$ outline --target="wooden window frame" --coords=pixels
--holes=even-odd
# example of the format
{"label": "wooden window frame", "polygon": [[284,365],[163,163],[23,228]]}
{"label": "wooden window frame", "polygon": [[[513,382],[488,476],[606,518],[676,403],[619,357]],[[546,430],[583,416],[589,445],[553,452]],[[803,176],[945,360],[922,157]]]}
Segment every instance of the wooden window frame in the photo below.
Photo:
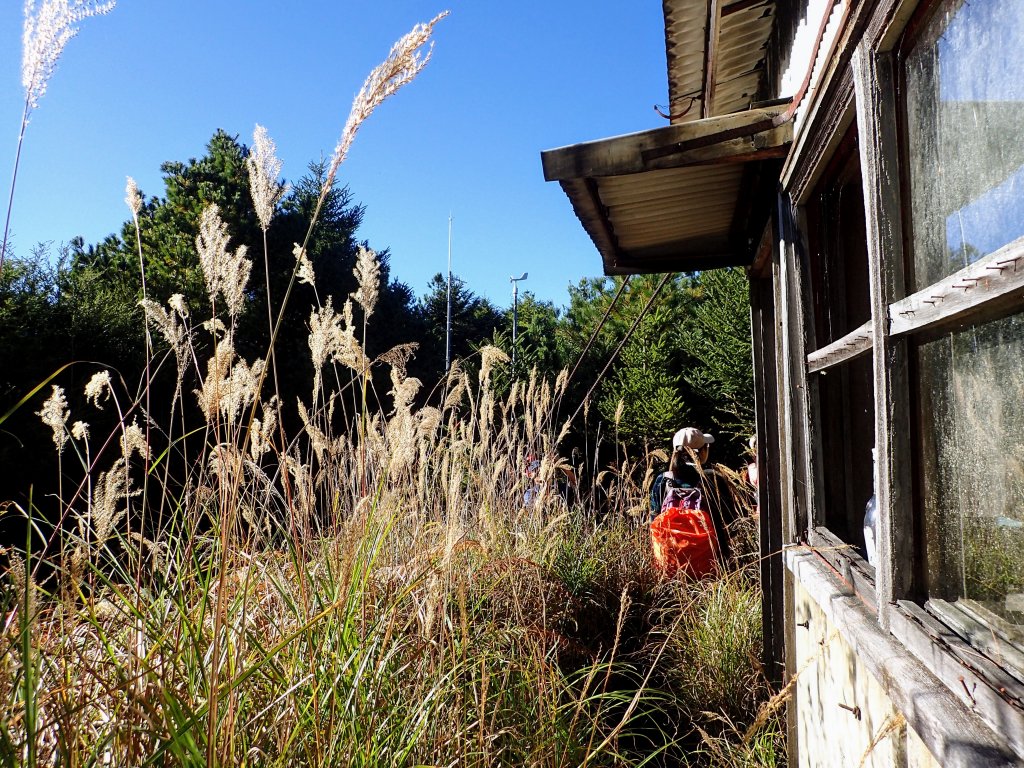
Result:
{"label": "wooden window frame", "polygon": [[[919,509],[913,498],[911,382],[907,365],[913,338],[927,332],[948,332],[956,324],[1024,310],[1024,236],[949,276],[908,295],[905,271],[904,192],[901,186],[904,147],[894,115],[903,115],[897,86],[898,68],[896,49],[908,24],[914,24],[918,0],[881,0],[852,58],[865,199],[872,292],[871,346],[875,375],[875,425],[878,450],[879,561],[874,573],[879,624],[940,679],[965,707],[978,713],[1003,736],[1016,754],[1024,756],[1024,683],[959,636],[925,604],[927,597],[920,589]],[[842,339],[808,357],[808,365],[836,364],[858,353],[864,342],[858,338]],[[857,329],[854,333],[867,335],[867,329]]]}

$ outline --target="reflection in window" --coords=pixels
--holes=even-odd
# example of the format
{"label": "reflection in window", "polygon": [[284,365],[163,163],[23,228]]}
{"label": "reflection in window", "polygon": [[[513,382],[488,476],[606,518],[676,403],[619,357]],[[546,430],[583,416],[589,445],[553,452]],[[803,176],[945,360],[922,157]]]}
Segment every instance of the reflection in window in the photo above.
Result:
{"label": "reflection in window", "polygon": [[[968,328],[919,347],[920,415],[924,440],[923,461],[927,538],[928,596],[959,601],[974,612],[999,617],[1009,625],[1024,625],[1024,314]],[[1007,639],[1021,645],[1016,633]]]}
{"label": "reflection in window", "polygon": [[905,69],[910,188],[914,261],[914,290],[919,290],[1024,235],[1024,144],[1019,135],[1024,120],[1024,19],[1024,4],[1019,0],[973,0],[969,3],[950,0],[940,5],[906,58]]}

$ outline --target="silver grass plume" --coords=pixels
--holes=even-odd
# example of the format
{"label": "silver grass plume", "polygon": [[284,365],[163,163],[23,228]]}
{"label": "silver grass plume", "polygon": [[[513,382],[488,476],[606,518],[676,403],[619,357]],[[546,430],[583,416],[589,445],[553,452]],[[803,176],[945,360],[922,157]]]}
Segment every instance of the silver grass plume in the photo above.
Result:
{"label": "silver grass plume", "polygon": [[[178,319],[183,316],[181,311],[175,310],[174,312],[166,310],[158,303],[150,299],[144,299],[138,303],[150,323],[156,327],[175,353],[179,361],[184,357],[186,350],[186,331],[184,325]],[[174,310],[174,299],[182,300],[181,294],[175,294],[168,305]]]}
{"label": "silver grass plume", "polygon": [[332,184],[338,168],[345,159],[360,126],[380,104],[414,79],[426,65],[432,55],[429,48],[425,56],[420,49],[429,41],[435,24],[449,13],[443,12],[425,24],[418,24],[408,33],[397,41],[392,47],[387,58],[370,73],[354,100],[341,136],[334,152],[324,188],[329,188]]}
{"label": "silver grass plume", "polygon": [[109,13],[115,6],[115,0],[103,3],[91,2],[87,0],[45,0],[40,4],[33,0],[25,0],[22,45],[22,85],[25,91],[26,105],[26,114],[37,107],[44,94],[65,46],[79,31],[75,25],[86,18]]}
{"label": "silver grass plume", "polygon": [[322,369],[335,347],[336,341],[342,334],[340,316],[335,313],[333,306],[332,297],[328,296],[326,303],[323,307],[313,309],[310,316],[310,332],[308,340],[314,372],[313,393],[313,403],[315,408],[322,386]]}
{"label": "silver grass plume", "polygon": [[[97,481],[93,504],[92,517],[94,522],[95,534],[93,546],[96,550],[101,548],[127,510],[127,500],[138,495],[142,492],[133,488],[130,476],[126,470],[126,461],[119,457],[108,472],[101,473]],[[121,498],[125,500],[125,507],[120,507]]]}
{"label": "silver grass plume", "polygon": [[218,205],[210,205],[202,212],[196,246],[210,299],[213,303],[217,294],[223,295],[229,314],[233,318],[237,317],[244,305],[245,297],[244,291],[251,269],[251,263],[246,257],[246,245],[241,245],[232,253],[228,248],[229,238],[226,225],[220,217]]}
{"label": "silver grass plume", "polygon": [[331,448],[331,441],[323,431],[314,424],[310,414],[301,400],[297,400],[298,411],[306,432],[310,439],[310,444],[319,461],[323,463],[326,456]]}
{"label": "silver grass plume", "polygon": [[195,392],[208,423],[212,423],[218,412],[228,424],[234,424],[245,408],[253,402],[258,394],[256,390],[262,376],[265,364],[263,360],[257,359],[251,367],[241,358],[235,363],[235,353],[232,340],[229,336],[217,344],[213,356],[207,361],[207,375],[202,384],[202,389]]}
{"label": "silver grass plume", "polygon": [[87,442],[89,438],[89,427],[88,423],[78,420],[72,426],[71,433],[74,438],[82,442]]}
{"label": "silver grass plume", "polygon": [[492,345],[487,345],[480,350],[481,358],[481,366],[479,374],[479,383],[483,389],[489,386],[491,373],[495,364],[500,362],[503,363],[509,362],[509,358],[507,354],[499,348]]}
{"label": "silver grass plume", "polygon": [[249,446],[251,458],[255,461],[272,448],[273,437],[277,424],[280,401],[277,395],[273,395],[269,402],[262,403],[263,420],[253,418],[250,430],[250,442]]}
{"label": "silver grass plume", "polygon": [[246,161],[250,183],[250,190],[255,210],[264,232],[268,230],[276,205],[286,190],[285,186],[278,182],[282,165],[276,154],[276,146],[264,127],[257,124],[254,131],[252,148]]}
{"label": "silver grass plume", "polygon": [[379,296],[380,265],[377,255],[374,251],[360,244],[358,251],[357,259],[354,271],[359,287],[353,296],[364,309],[364,314],[367,319],[372,315]]}
{"label": "silver grass plume", "polygon": [[37,412],[44,424],[51,428],[53,435],[53,440],[57,448],[58,453],[62,453],[64,447],[68,440],[66,425],[70,415],[63,388],[53,384],[51,396],[44,403],[41,411]]}
{"label": "silver grass plume", "polygon": [[297,279],[300,284],[303,283],[311,286],[315,286],[315,275],[313,267],[306,254],[305,250],[300,244],[296,243],[293,248],[293,254],[298,264]]}
{"label": "silver grass plume", "polygon": [[336,337],[332,359],[345,365],[357,373],[363,373],[369,368],[369,362],[361,346],[355,336],[355,328],[353,322],[353,313],[351,299],[347,299],[343,309],[344,327]]}
{"label": "silver grass plume", "polygon": [[97,408],[102,410],[101,399],[105,400],[110,398],[112,391],[111,375],[109,370],[103,370],[94,374],[86,385],[84,391],[87,402],[91,403]]}
{"label": "silver grass plume", "polygon": [[125,460],[129,460],[133,452],[137,451],[142,458],[150,458],[150,450],[143,432],[136,419],[132,424],[124,429],[120,439],[122,454]]}
{"label": "silver grass plume", "polygon": [[133,215],[133,219],[138,227],[138,215],[141,211],[143,206],[143,200],[134,177],[128,176],[126,182],[126,194],[125,201]]}

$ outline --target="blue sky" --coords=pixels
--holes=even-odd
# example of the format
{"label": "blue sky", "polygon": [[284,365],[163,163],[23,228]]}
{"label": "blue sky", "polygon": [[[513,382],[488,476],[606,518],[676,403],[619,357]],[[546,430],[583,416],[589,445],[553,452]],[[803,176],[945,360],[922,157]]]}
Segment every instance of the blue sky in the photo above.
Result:
{"label": "blue sky", "polygon": [[[667,101],[661,2],[608,0],[503,3],[457,0],[444,4],[391,0],[252,0],[120,0],[111,15],[86,20],[66,51],[26,133],[12,218],[16,254],[40,241],[65,242],[78,233],[91,243],[118,229],[128,213],[123,201],[126,175],[133,175],[146,195],[162,194],[159,164],[198,156],[217,127],[250,142],[255,123],[263,124],[276,142],[286,180],[301,176],[310,160],[332,153],[354,96],[368,72],[385,57],[394,39],[447,7],[452,14],[436,28],[434,58],[418,79],[377,111],[363,127],[339,177],[367,209],[360,233],[375,249],[391,248],[393,275],[421,294],[432,274],[446,270],[449,212],[453,217],[453,270],[477,293],[504,307],[511,303],[510,274],[530,273],[520,288],[561,306],[567,302],[567,285],[600,272],[600,258],[557,184],[543,182],[539,153],[544,149],[664,125],[652,106]],[[6,0],[0,13],[0,132],[0,177],[6,202],[23,100],[20,78],[22,2]]]}

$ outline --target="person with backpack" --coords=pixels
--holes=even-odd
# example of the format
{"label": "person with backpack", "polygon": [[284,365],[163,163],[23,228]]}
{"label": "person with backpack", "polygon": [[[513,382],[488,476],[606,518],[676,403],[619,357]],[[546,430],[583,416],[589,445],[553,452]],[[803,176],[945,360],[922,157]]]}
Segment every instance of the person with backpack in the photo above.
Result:
{"label": "person with backpack", "polygon": [[673,451],[668,470],[656,477],[651,490],[651,531],[656,565],[670,576],[682,568],[689,575],[699,578],[727,564],[729,546],[727,525],[729,521],[732,497],[727,484],[713,465],[708,462],[710,445],[715,441],[714,436],[693,427],[686,427],[676,432],[673,438]]}

